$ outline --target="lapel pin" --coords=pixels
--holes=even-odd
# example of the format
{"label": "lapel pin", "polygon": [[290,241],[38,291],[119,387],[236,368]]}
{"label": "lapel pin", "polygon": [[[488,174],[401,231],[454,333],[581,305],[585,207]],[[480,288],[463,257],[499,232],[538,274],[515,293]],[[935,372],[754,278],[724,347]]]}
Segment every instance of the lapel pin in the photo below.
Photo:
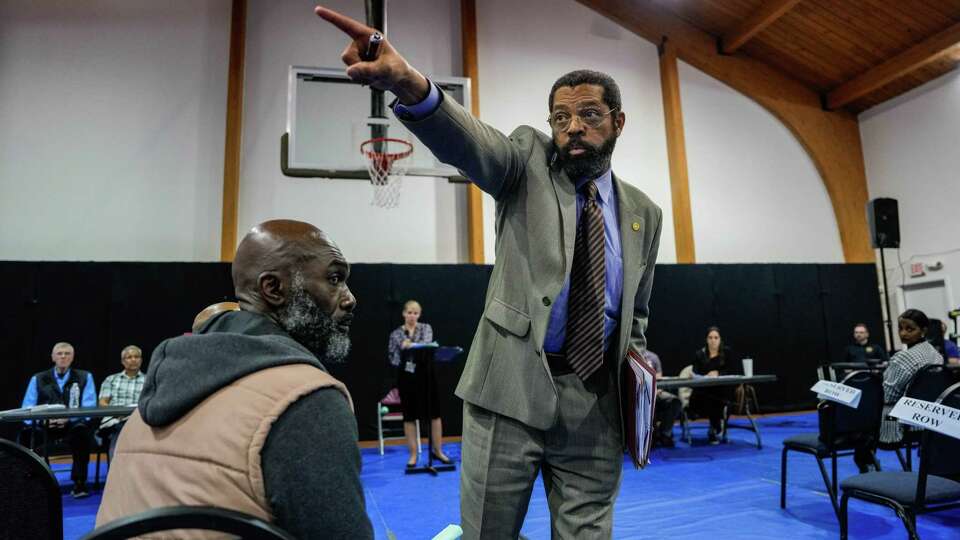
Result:
{"label": "lapel pin", "polygon": [[639,231],[640,229],[640,223],[638,222],[633,222],[632,225],[632,229],[635,231]]}

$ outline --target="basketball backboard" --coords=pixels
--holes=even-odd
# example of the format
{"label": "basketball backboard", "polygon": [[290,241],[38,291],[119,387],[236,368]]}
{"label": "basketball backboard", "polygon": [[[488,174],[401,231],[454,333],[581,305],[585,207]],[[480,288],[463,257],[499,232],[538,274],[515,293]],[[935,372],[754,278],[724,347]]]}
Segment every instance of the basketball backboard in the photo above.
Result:
{"label": "basketball backboard", "polygon": [[[290,66],[288,80],[287,127],[281,141],[281,167],[284,175],[301,177],[370,179],[366,163],[360,149],[362,142],[380,135],[385,124],[388,137],[408,140],[415,147],[407,163],[407,176],[445,177],[461,181],[465,180],[455,168],[443,164],[387,110],[384,118],[372,118],[373,92],[348,78],[342,68],[323,68]],[[470,110],[470,79],[462,77],[429,77],[459,103]]]}

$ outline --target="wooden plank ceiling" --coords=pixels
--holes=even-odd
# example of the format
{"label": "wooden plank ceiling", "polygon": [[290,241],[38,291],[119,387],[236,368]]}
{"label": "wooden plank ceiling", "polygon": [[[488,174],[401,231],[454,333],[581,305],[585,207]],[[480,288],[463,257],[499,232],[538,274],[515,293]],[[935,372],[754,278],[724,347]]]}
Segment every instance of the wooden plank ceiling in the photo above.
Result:
{"label": "wooden plank ceiling", "polygon": [[951,71],[960,64],[960,0],[652,0],[658,5],[717,38],[720,47],[729,53],[748,55],[792,76],[823,96],[830,109],[843,107],[854,113],[859,113]]}

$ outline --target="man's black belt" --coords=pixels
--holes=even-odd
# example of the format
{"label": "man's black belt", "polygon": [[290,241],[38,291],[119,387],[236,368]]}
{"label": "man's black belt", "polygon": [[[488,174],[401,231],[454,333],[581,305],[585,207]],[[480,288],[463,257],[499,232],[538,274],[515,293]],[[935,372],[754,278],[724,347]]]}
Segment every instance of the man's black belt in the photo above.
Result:
{"label": "man's black belt", "polygon": [[[569,374],[574,372],[568,364],[565,353],[555,353],[545,352],[548,365],[552,376],[557,376]],[[615,348],[611,347],[604,352],[604,364],[606,364],[613,361],[611,357]],[[615,365],[611,363],[610,365]]]}

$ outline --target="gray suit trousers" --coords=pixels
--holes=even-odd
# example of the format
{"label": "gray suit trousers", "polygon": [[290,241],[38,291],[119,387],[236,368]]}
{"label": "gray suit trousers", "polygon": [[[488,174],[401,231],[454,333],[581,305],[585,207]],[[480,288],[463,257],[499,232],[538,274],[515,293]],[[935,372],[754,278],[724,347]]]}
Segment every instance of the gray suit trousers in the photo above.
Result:
{"label": "gray suit trousers", "polygon": [[558,417],[548,430],[539,430],[507,417],[469,403],[464,404],[461,485],[461,523],[465,539],[517,539],[523,523],[536,477],[542,471],[550,513],[553,539],[611,539],[613,505],[620,486],[623,458],[618,408],[617,387],[610,369],[601,369],[584,384],[576,374],[553,376],[560,399]]}

